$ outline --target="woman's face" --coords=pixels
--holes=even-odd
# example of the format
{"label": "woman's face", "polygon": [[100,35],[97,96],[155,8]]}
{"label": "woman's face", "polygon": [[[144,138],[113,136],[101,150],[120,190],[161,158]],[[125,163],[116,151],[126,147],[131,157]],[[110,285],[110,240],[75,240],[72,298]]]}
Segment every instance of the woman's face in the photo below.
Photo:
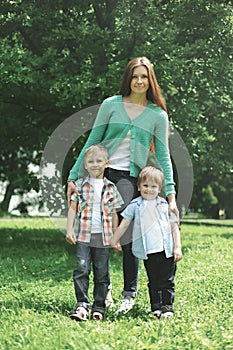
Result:
{"label": "woman's face", "polygon": [[149,87],[149,80],[147,68],[144,66],[140,66],[135,68],[134,68],[132,77],[130,85],[131,91],[131,93],[142,94],[146,94],[147,91]]}

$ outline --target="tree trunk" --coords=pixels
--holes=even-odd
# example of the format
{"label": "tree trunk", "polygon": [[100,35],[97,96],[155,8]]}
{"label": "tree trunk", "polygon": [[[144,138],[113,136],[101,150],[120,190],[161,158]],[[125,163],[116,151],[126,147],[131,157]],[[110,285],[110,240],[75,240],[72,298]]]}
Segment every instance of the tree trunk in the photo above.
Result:
{"label": "tree trunk", "polygon": [[3,201],[0,204],[0,211],[3,212],[8,212],[10,201],[13,194],[15,188],[14,187],[12,183],[9,183],[7,186],[4,197]]}

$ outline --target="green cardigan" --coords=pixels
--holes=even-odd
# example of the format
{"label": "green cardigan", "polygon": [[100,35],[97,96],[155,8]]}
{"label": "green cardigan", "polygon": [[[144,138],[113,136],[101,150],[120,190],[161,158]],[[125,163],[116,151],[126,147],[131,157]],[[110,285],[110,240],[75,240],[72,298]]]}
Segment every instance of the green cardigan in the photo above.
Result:
{"label": "green cardigan", "polygon": [[163,169],[165,180],[164,182],[166,195],[175,193],[172,167],[168,144],[168,120],[167,113],[163,110],[150,102],[140,115],[133,119],[130,118],[125,109],[121,95],[108,98],[104,100],[100,107],[94,124],[91,132],[85,144],[69,174],[69,180],[75,180],[84,175],[83,159],[85,150],[92,145],[100,143],[106,147],[110,156],[113,154],[127,134],[130,130],[130,176],[137,177],[141,169],[147,165],[152,138],[154,138],[156,151],[155,156],[155,164]]}

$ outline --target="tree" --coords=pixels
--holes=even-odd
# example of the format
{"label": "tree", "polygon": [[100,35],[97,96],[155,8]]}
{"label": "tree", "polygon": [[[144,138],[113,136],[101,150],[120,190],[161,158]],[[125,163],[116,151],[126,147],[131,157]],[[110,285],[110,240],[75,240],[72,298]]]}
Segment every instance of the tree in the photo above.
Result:
{"label": "tree", "polygon": [[226,189],[230,192],[233,184],[231,175],[232,165],[232,158],[231,153],[232,145],[232,91],[231,76],[232,68],[230,48],[232,44],[232,11],[229,1],[222,2],[216,1],[199,1],[195,2],[184,1],[174,8],[173,23],[177,25],[176,36],[176,51],[170,59],[174,64],[173,87],[173,95],[168,99],[174,101],[172,108],[173,122],[181,133],[186,142],[192,157],[195,178],[194,191],[192,206],[197,209],[202,206],[200,196],[201,190],[210,185],[224,207],[230,208],[232,204],[224,199]]}
{"label": "tree", "polygon": [[[40,1],[26,0],[22,2],[3,0],[0,5],[1,14],[0,18],[1,40],[0,45],[1,73],[0,90],[0,112],[4,128],[0,131],[1,141],[0,167],[1,180],[7,181],[10,190],[8,198],[17,187],[26,192],[36,185],[28,170],[28,164],[40,164],[40,158],[47,140],[57,126],[75,111],[97,104],[110,95],[117,93],[125,64],[132,57],[142,55],[148,56],[154,64],[157,77],[167,101],[171,123],[181,134],[191,154],[195,173],[195,188],[192,205],[197,208],[199,204],[198,188],[205,188],[210,184],[216,196],[222,199],[224,191],[219,192],[219,188],[225,189],[232,184],[232,176],[228,176],[232,167],[231,153],[232,145],[232,130],[231,115],[232,105],[230,48],[232,44],[232,10],[230,1],[176,0],[169,1],[147,0],[116,0],[84,1],[76,0]],[[84,136],[74,146],[64,169],[64,175],[72,162],[72,151],[75,158],[85,140]]]}

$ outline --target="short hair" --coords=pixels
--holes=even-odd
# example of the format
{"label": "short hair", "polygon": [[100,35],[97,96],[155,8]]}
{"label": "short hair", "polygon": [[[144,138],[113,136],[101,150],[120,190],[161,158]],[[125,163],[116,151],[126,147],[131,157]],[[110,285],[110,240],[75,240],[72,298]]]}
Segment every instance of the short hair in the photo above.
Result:
{"label": "short hair", "polygon": [[140,184],[144,181],[150,181],[154,182],[159,185],[160,190],[161,190],[163,185],[164,177],[162,170],[158,168],[156,168],[152,166],[146,166],[148,167],[144,167],[139,174],[137,182],[137,185],[140,186]]}
{"label": "short hair", "polygon": [[84,153],[84,158],[86,158],[89,153],[93,153],[97,151],[100,151],[104,157],[106,161],[107,159],[108,161],[108,152],[106,148],[102,145],[98,144],[94,145],[93,145],[86,149]]}

